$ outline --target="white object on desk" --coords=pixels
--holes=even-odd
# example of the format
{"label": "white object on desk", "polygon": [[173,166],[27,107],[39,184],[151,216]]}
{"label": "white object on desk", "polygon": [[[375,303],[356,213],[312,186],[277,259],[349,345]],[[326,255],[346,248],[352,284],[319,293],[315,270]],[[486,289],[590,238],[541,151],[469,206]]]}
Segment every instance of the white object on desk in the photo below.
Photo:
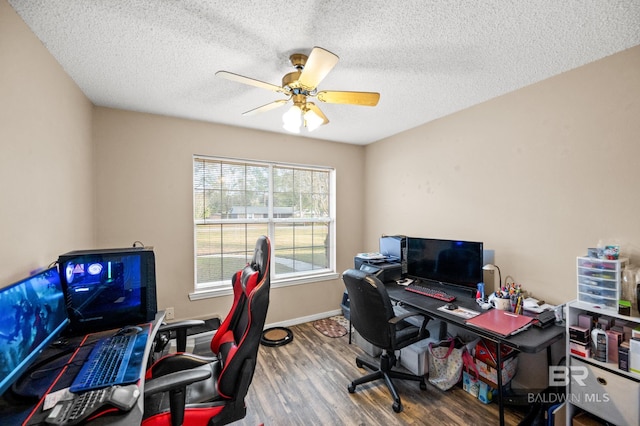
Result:
{"label": "white object on desk", "polygon": [[73,399],[75,395],[70,392],[69,388],[65,388],[63,389],[49,393],[45,396],[43,407],[43,412],[53,407],[60,401],[69,400]]}
{"label": "white object on desk", "polygon": [[536,313],[541,313],[546,310],[554,310],[556,305],[551,305],[547,303],[538,304],[541,303],[536,299],[531,297],[527,297],[523,302],[523,308],[524,310]]}
{"label": "white object on desk", "polygon": [[367,253],[358,253],[356,257],[363,259],[372,260],[383,260],[386,258],[382,253],[376,252],[369,252]]}
{"label": "white object on desk", "polygon": [[469,319],[475,317],[481,313],[470,309],[462,307],[458,307],[455,309],[449,310],[446,305],[436,308],[440,311],[446,312],[457,316],[462,318]]}

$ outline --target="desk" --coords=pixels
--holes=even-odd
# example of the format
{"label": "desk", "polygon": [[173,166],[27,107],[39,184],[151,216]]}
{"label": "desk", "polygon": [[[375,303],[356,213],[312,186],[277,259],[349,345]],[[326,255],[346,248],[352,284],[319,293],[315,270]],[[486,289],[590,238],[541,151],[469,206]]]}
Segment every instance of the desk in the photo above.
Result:
{"label": "desk", "polygon": [[[43,412],[42,407],[46,394],[68,387],[82,366],[82,362],[86,359],[93,345],[91,343],[104,336],[113,334],[114,330],[94,334],[71,338],[65,348],[57,348],[53,347],[46,349],[34,363],[35,368],[28,370],[26,374],[31,374],[29,393],[39,395],[33,399],[18,398],[13,401],[7,391],[0,406],[0,424],[41,425],[49,412]],[[164,318],[164,311],[158,313],[153,321],[143,326],[149,328],[149,335],[143,356],[143,365],[142,374],[138,383],[140,394],[134,406],[130,411],[116,415],[110,415],[93,420],[90,425],[118,425],[127,426],[141,423],[144,410],[144,376],[147,363],[151,355],[156,334]],[[51,360],[44,364],[44,360]],[[80,346],[83,340],[85,345]]]}
{"label": "desk", "polygon": [[[553,326],[543,329],[534,326],[513,336],[504,337],[483,329],[466,324],[465,319],[438,309],[438,308],[447,303],[442,301],[404,290],[405,288],[394,283],[386,283],[386,288],[391,299],[405,306],[426,314],[432,318],[441,320],[444,325],[451,324],[469,331],[477,335],[495,342],[497,355],[497,378],[500,425],[504,425],[504,408],[502,390],[502,375],[500,369],[502,363],[501,346],[505,345],[521,352],[534,353],[547,349],[554,343],[563,339],[565,331],[564,327],[558,326]],[[448,287],[445,292],[456,296],[455,305],[481,312],[482,310],[468,292],[458,291]],[[441,329],[441,338],[445,338],[446,330]]]}

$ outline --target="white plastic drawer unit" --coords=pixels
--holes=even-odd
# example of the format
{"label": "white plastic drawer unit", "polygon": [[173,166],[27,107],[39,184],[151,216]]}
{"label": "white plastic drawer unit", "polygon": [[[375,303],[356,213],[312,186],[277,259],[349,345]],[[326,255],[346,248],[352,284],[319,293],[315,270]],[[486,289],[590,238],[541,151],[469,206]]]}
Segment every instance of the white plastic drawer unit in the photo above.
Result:
{"label": "white plastic drawer unit", "polygon": [[628,377],[624,377],[582,361],[573,357],[571,361],[571,379],[567,399],[574,405],[584,409],[602,418],[619,426],[627,425],[636,426],[640,425],[640,383]]}
{"label": "white plastic drawer unit", "polygon": [[621,291],[621,281],[622,271],[628,262],[627,258],[623,258],[616,260],[609,260],[584,257],[577,257],[577,293],[579,301],[588,303],[594,308],[617,312]]}

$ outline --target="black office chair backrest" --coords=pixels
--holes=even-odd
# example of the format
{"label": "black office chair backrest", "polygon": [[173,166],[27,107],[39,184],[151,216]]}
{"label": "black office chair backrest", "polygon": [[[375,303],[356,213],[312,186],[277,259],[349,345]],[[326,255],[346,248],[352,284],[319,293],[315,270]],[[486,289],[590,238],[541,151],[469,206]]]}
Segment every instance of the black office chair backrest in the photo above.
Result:
{"label": "black office chair backrest", "polygon": [[389,320],[395,316],[392,305],[384,284],[376,277],[354,269],[349,269],[343,273],[343,280],[346,286],[349,298],[350,316],[352,325],[363,338],[373,345],[383,349],[391,349],[392,342],[391,331]]}

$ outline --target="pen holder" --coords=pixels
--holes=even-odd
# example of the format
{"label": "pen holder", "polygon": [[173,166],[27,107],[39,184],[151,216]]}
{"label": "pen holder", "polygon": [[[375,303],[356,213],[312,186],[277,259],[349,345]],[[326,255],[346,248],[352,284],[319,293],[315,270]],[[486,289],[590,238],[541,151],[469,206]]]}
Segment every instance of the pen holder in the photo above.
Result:
{"label": "pen holder", "polygon": [[507,311],[511,311],[511,302],[510,298],[495,298],[493,301],[495,308],[499,310]]}

